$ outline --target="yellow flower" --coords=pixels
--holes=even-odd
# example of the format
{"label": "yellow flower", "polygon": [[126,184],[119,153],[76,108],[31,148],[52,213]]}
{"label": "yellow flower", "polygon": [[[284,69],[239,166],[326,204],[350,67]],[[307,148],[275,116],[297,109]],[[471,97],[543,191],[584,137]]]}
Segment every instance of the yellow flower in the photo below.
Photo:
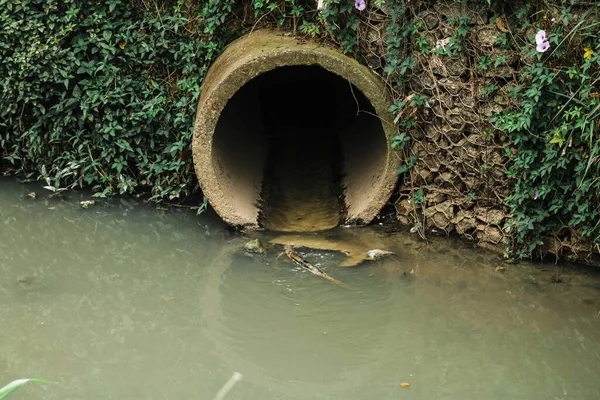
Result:
{"label": "yellow flower", "polygon": [[124,50],[127,44],[126,42],[121,42],[119,45],[120,49]]}
{"label": "yellow flower", "polygon": [[586,47],[585,49],[584,47],[584,56],[583,54],[584,59],[591,59],[591,58],[593,54],[593,50],[590,48]]}

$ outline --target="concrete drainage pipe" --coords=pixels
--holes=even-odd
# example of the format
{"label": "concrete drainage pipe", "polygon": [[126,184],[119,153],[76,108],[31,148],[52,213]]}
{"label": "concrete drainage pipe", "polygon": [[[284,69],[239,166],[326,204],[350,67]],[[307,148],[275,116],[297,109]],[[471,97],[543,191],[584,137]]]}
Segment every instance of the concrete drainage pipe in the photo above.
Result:
{"label": "concrete drainage pipe", "polygon": [[[262,226],[285,231],[319,230],[331,228],[341,223],[368,224],[386,203],[396,184],[399,159],[390,146],[390,138],[395,132],[388,109],[390,103],[380,79],[367,68],[336,50],[325,45],[301,40],[272,31],[256,31],[230,44],[209,70],[205,78],[196,116],[193,149],[195,170],[203,192],[211,205],[224,221],[236,227],[255,228]],[[291,198],[302,198],[302,193],[308,193],[305,201],[315,198],[322,204],[329,204],[340,210],[335,218],[319,215],[319,211],[309,209],[278,224],[269,221],[278,207],[284,209]],[[324,222],[311,225],[294,226],[295,221],[311,217]]]}

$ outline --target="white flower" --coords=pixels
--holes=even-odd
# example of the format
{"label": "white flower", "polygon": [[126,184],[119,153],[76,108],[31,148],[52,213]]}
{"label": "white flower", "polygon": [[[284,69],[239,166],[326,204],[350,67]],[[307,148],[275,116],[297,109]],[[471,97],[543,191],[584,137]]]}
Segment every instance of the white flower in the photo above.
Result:
{"label": "white flower", "polygon": [[536,49],[537,51],[542,53],[546,51],[550,48],[550,45],[548,41],[546,41],[537,45]]}
{"label": "white flower", "polygon": [[535,36],[536,44],[539,45],[547,41],[546,32],[543,30],[541,30],[537,32]]}
{"label": "white flower", "polygon": [[537,51],[542,53],[548,50],[550,47],[549,41],[547,39],[546,32],[543,30],[541,30],[536,33],[535,38],[537,46],[536,49]]}

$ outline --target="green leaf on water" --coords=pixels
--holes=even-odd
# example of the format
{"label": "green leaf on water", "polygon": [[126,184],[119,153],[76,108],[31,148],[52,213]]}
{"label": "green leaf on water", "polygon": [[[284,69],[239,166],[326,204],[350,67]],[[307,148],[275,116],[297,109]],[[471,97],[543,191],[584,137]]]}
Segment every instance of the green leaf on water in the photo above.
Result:
{"label": "green leaf on water", "polygon": [[0,400],[4,399],[10,394],[25,384],[29,382],[48,383],[53,383],[42,379],[34,378],[28,379],[21,379],[15,380],[11,382],[5,386],[0,389]]}

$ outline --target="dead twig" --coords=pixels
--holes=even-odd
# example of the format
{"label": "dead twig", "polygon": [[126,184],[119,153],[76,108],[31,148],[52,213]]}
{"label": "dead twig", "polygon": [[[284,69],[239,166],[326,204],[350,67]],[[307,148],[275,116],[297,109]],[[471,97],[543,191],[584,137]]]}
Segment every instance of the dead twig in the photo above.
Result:
{"label": "dead twig", "polygon": [[346,289],[351,289],[348,285],[330,276],[320,269],[316,267],[296,253],[293,249],[291,245],[286,245],[284,248],[285,253],[293,262],[302,267],[306,269],[310,272],[328,281]]}

